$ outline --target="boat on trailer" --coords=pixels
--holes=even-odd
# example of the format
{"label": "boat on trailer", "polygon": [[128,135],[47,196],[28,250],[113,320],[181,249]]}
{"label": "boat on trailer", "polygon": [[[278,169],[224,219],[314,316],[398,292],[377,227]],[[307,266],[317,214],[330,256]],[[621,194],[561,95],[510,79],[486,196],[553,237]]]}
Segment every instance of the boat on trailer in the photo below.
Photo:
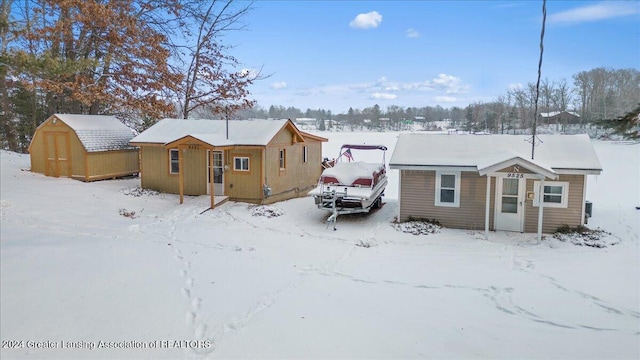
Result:
{"label": "boat on trailer", "polygon": [[[331,211],[331,214],[327,220],[328,224],[333,223],[334,231],[338,215],[344,214],[367,213],[373,209],[381,206],[385,189],[388,182],[385,162],[386,146],[380,145],[354,145],[344,144],[340,150],[340,154],[336,160],[330,163],[327,158],[323,163],[324,169],[318,183],[317,187],[310,191],[309,195],[314,197],[315,203],[319,209]],[[381,163],[376,163],[357,161],[353,161],[352,150],[379,150],[383,151]],[[349,160],[344,162],[343,158]]]}

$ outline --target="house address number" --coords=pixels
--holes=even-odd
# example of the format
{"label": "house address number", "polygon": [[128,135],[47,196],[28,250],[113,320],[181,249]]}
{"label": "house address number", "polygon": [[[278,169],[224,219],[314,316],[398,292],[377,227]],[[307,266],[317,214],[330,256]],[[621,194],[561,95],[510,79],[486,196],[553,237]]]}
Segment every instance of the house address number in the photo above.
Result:
{"label": "house address number", "polygon": [[522,173],[507,173],[507,178],[515,178],[519,179],[520,178],[524,178],[524,174]]}

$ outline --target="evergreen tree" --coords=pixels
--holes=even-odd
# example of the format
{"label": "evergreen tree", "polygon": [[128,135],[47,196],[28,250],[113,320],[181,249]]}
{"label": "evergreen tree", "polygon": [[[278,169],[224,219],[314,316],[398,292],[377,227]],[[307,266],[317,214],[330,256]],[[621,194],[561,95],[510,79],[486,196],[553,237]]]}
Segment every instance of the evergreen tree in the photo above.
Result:
{"label": "evergreen tree", "polygon": [[607,120],[600,122],[603,126],[603,127],[611,129],[614,134],[620,135],[626,139],[635,140],[640,140],[640,104],[638,104],[635,109],[631,111],[626,114],[615,119]]}

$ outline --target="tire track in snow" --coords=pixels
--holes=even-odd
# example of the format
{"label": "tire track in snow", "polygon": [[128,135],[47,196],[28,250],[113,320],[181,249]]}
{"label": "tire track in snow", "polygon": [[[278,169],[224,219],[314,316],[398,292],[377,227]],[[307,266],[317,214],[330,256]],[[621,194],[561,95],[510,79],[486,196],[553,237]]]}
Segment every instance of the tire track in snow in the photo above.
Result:
{"label": "tire track in snow", "polygon": [[[629,309],[614,306],[599,298],[590,294],[577,290],[570,289],[562,285],[553,277],[535,272],[535,263],[521,257],[512,252],[511,265],[512,269],[518,271],[537,276],[546,280],[549,284],[565,293],[576,296],[604,310],[605,312],[625,317],[630,317],[636,319],[640,319],[640,313],[636,311]],[[573,327],[565,324],[559,324],[552,322],[548,322],[549,324],[562,327],[572,328],[579,327],[587,329],[607,331],[614,331],[617,329],[595,327],[581,324],[578,324]],[[519,309],[520,312],[538,317],[537,315],[530,313],[516,305],[510,300],[513,307]]]}

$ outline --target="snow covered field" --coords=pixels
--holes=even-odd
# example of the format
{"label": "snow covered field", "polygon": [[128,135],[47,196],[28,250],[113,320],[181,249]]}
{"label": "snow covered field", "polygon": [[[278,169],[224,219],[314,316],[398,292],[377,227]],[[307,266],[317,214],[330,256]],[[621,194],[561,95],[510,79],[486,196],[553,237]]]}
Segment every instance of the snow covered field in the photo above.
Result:
{"label": "snow covered field", "polygon": [[[208,197],[190,197],[180,206],[176,195],[159,194],[125,195],[140,183],[136,178],[88,183],[30,173],[28,156],[1,151],[0,334],[2,341],[1,358],[510,358],[640,358],[640,209],[640,144],[594,142],[605,172],[589,179],[587,199],[593,202],[594,216],[588,225],[610,231],[620,244],[602,249],[576,246],[548,237],[538,245],[534,234],[494,233],[485,242],[482,231],[443,229],[437,234],[417,236],[397,231],[391,224],[397,212],[397,172],[391,171],[384,207],[369,215],[341,216],[334,232],[323,223],[328,214],[316,209],[311,198],[296,199],[272,205],[283,214],[277,217],[253,216],[249,204],[230,202],[205,213]],[[317,133],[330,139],[324,148],[325,156],[334,157],[343,143],[386,144],[388,162],[398,133]]]}

